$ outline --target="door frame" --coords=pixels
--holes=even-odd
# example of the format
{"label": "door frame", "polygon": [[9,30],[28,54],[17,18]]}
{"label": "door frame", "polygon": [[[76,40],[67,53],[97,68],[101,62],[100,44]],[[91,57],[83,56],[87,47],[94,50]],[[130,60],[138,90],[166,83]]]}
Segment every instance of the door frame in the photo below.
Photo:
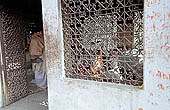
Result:
{"label": "door frame", "polygon": [[1,86],[0,91],[1,92],[0,95],[1,99],[0,97],[1,101],[0,102],[1,102],[0,106],[2,107],[6,105],[6,100],[7,96],[6,98],[7,88],[6,83],[7,83],[5,79],[5,64],[3,63],[6,63],[2,60],[4,60],[4,56],[3,51],[4,50],[3,45],[3,37],[2,30],[2,26],[1,15],[2,17],[1,12],[3,11],[0,11],[0,88]]}

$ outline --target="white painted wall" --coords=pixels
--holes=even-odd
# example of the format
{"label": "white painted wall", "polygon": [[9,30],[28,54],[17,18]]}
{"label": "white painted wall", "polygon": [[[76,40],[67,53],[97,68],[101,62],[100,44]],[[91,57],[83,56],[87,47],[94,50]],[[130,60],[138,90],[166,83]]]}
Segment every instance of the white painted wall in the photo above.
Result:
{"label": "white painted wall", "polygon": [[[67,79],[63,77],[64,71],[64,64],[62,35],[60,6],[58,0],[42,0],[43,10],[43,15],[45,39],[47,67],[49,94],[49,110],[170,110],[170,0],[145,0],[145,10],[144,8],[145,24],[144,22],[145,28],[144,30],[145,34],[145,51],[144,74],[144,89],[140,89],[128,86],[114,84],[102,83],[90,81],[84,81],[71,79]],[[161,72],[161,78],[159,74],[160,74]]]}

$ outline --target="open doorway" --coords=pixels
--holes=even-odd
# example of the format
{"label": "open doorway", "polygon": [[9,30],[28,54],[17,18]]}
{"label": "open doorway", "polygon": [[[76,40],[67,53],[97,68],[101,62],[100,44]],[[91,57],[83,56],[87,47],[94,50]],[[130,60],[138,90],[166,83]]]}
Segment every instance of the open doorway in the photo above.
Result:
{"label": "open doorway", "polygon": [[[0,15],[1,21],[0,26],[1,36],[0,34],[1,40],[0,38],[1,46],[1,56],[2,54],[1,61],[2,69],[1,73],[2,91],[2,101],[4,106],[9,105],[23,98],[28,95],[40,92],[41,91],[37,91],[38,88],[35,83],[30,83],[35,77],[32,66],[32,61],[30,60],[29,53],[29,46],[28,42],[30,41],[31,36],[35,33],[39,31],[43,31],[42,13],[42,9],[41,0],[19,0],[15,1],[7,0],[2,0],[0,4],[1,6],[1,17]],[[47,94],[47,91],[44,93]]]}

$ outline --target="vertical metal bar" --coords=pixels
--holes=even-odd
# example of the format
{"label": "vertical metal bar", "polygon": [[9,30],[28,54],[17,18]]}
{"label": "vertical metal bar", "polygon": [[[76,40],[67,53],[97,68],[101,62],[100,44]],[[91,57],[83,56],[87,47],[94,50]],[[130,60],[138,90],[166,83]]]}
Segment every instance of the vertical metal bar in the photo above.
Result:
{"label": "vertical metal bar", "polygon": [[2,9],[0,12],[0,59],[1,63],[0,61],[1,66],[1,70],[0,73],[1,71],[0,75],[1,81],[1,85],[2,89],[1,87],[2,92],[2,96],[3,106],[5,106],[7,101],[6,102],[7,98],[7,90],[8,92],[7,87],[6,83],[8,82],[6,82],[7,76],[5,74],[6,70],[5,72],[5,64],[4,59],[5,61],[4,53],[3,40],[2,25]]}

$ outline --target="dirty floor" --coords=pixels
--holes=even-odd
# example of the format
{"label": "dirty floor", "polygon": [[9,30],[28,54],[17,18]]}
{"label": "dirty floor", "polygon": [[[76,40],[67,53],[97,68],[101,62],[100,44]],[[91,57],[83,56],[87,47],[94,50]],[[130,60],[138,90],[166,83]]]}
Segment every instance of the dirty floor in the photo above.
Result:
{"label": "dirty floor", "polygon": [[2,110],[48,110],[48,95],[47,90],[45,90],[41,92],[34,92],[38,89],[35,83],[30,83],[33,78],[34,80],[34,74],[32,70],[30,69],[28,69],[27,72],[28,89],[28,91],[30,95],[29,95],[26,97],[6,107],[1,109]]}
{"label": "dirty floor", "polygon": [[1,109],[4,110],[48,110],[47,103],[47,91],[43,91],[43,92],[38,93],[27,96],[27,97],[20,100],[12,104],[11,105]]}

